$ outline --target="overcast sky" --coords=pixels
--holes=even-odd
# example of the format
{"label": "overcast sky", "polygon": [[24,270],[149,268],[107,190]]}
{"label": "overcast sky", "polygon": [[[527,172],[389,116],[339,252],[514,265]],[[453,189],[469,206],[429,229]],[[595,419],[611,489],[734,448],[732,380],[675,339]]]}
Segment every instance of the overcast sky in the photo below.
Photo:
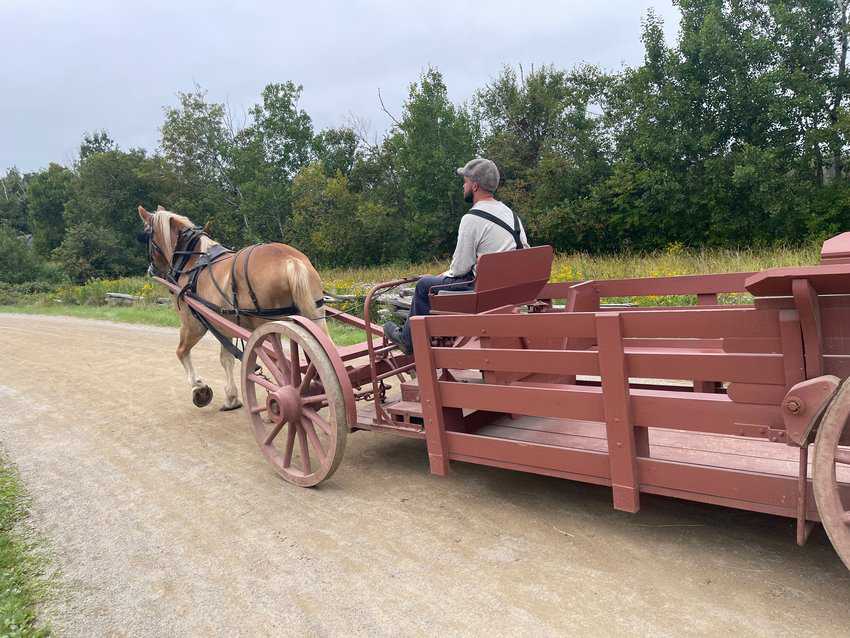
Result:
{"label": "overcast sky", "polygon": [[373,0],[286,2],[235,0],[218,3],[189,0],[114,2],[87,0],[0,0],[0,173],[13,165],[27,172],[46,166],[50,161],[72,162],[84,132],[105,128],[123,149],[138,146],[151,150],[157,147],[164,106],[176,104],[176,93],[201,85],[215,101],[227,101],[237,114],[256,103],[265,84],[291,80],[304,86],[301,104],[319,128],[344,124],[352,114],[368,122],[373,133],[381,133],[389,125],[376,96],[379,87],[389,110],[398,114],[410,84],[429,63],[443,72],[452,100],[463,101],[494,77],[505,64],[529,66],[550,63],[565,69],[586,61],[610,69],[641,63],[640,20],[651,6],[664,18],[668,42],[675,40],[679,15],[671,0],[548,0],[434,0],[413,2]]}

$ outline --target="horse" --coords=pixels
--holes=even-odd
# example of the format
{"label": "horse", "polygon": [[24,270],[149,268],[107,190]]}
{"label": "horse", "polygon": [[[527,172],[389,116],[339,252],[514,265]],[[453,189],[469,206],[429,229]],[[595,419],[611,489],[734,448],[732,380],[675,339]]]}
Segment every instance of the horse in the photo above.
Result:
{"label": "horse", "polygon": [[[235,252],[225,248],[185,217],[166,210],[160,205],[154,214],[139,206],[138,213],[145,227],[140,238],[148,244],[149,272],[171,281],[221,315],[226,315],[251,331],[262,324],[285,315],[298,314],[316,321],[327,331],[323,305],[323,288],[320,276],[307,257],[295,248],[282,243],[258,244]],[[176,306],[180,319],[179,343],[175,354],[186,372],[196,406],[202,407],[212,402],[212,391],[196,373],[192,363],[191,351],[210,327],[177,295]],[[236,410],[242,406],[234,377],[235,349],[229,339],[221,338],[220,362],[225,372],[225,401],[220,411]]]}

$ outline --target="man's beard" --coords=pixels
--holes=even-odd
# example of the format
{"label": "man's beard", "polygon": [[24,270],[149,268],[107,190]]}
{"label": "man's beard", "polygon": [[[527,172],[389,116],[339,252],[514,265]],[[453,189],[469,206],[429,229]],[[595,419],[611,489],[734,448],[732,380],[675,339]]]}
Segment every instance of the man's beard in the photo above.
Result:
{"label": "man's beard", "polygon": [[474,201],[473,192],[474,191],[470,190],[464,194],[464,201],[469,204],[472,204]]}

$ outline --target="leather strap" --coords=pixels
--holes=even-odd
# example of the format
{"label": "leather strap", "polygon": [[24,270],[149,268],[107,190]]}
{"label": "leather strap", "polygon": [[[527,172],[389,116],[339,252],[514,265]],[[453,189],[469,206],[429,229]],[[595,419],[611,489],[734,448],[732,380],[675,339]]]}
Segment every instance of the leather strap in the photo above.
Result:
{"label": "leather strap", "polygon": [[512,211],[513,215],[514,225],[513,229],[500,219],[490,213],[477,209],[471,209],[468,214],[490,221],[506,231],[513,237],[516,245],[515,249],[520,251],[523,247],[521,240],[521,227],[516,213]]}

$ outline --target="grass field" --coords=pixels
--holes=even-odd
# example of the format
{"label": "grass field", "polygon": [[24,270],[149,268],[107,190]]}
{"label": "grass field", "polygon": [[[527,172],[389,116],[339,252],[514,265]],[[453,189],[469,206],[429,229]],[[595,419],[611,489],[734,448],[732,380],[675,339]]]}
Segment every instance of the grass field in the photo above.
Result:
{"label": "grass field", "polygon": [[[790,248],[777,247],[766,249],[692,251],[673,243],[665,251],[644,255],[591,256],[586,254],[557,254],[552,271],[552,281],[576,281],[592,279],[616,279],[636,277],[665,277],[678,275],[752,271],[781,266],[813,265],[819,262],[819,245]],[[179,326],[178,319],[171,307],[155,304],[156,299],[169,296],[167,291],[147,277],[131,277],[111,280],[95,280],[81,286],[67,285],[49,287],[42,285],[12,287],[0,285],[0,312],[12,312],[69,316],[173,327]],[[430,263],[389,265],[376,267],[323,269],[321,273],[326,290],[345,295],[364,295],[374,283],[427,273],[438,273],[448,269],[449,261],[435,261]],[[328,326],[337,345],[347,345],[363,340],[363,332],[331,321]],[[106,292],[120,292],[142,297],[147,302],[130,308],[105,305]],[[659,298],[632,298],[636,304],[651,304],[682,305],[696,302],[694,297]],[[344,310],[357,312],[359,305],[354,303]],[[731,296],[726,302],[735,302]]]}
{"label": "grass field", "polygon": [[44,560],[39,554],[35,545],[22,530],[21,522],[27,517],[26,499],[16,472],[4,456],[0,456],[0,636],[36,638],[49,635],[49,631],[38,622],[35,610],[37,602],[45,595],[47,586],[42,574]]}

